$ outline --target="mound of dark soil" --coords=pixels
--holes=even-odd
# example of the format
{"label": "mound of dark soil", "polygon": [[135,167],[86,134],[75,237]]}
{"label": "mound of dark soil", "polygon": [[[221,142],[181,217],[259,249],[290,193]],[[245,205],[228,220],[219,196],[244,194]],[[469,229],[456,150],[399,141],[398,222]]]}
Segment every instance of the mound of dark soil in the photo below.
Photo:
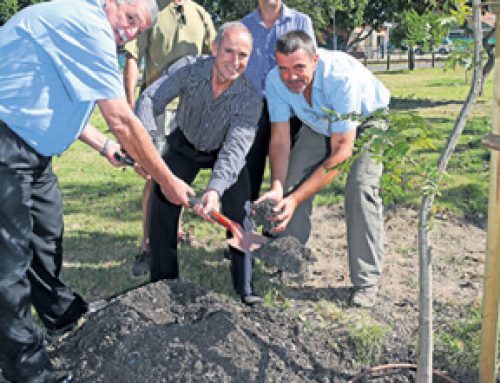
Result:
{"label": "mound of dark soil", "polygon": [[169,282],[163,281],[133,290],[115,299],[104,309],[91,315],[81,328],[62,341],[53,353],[56,365],[72,371],[76,382],[251,382],[345,382],[350,374],[338,369],[346,361],[340,361],[327,342],[319,342],[304,331],[301,322],[272,309],[260,308],[248,309],[224,297],[207,291],[187,282]]}
{"label": "mound of dark soil", "polygon": [[[89,316],[83,326],[58,343],[50,352],[55,364],[72,372],[76,382],[146,383],[167,382],[347,382],[366,366],[388,363],[415,363],[418,320],[418,211],[402,208],[387,210],[385,216],[386,240],[386,256],[376,306],[370,310],[351,308],[348,304],[351,287],[349,276],[344,214],[341,205],[315,208],[313,215],[313,231],[308,245],[317,261],[308,264],[309,272],[304,280],[291,280],[277,287],[287,306],[279,309],[262,307],[249,309],[231,298],[207,291],[187,282],[160,282],[140,287],[116,298],[106,308]],[[440,214],[435,221],[430,236],[433,258],[434,328],[441,331],[452,323],[460,323],[472,305],[480,302],[482,287],[486,234],[483,228],[464,220]],[[446,370],[457,382],[472,383],[477,381],[477,363],[450,363],[446,356],[449,350],[436,344],[434,359],[436,369]],[[395,370],[364,381],[375,382],[415,382],[412,370]],[[286,251],[293,247],[278,243],[275,253],[281,248]],[[385,330],[380,340],[375,334],[381,325]],[[301,271],[300,257],[306,258],[303,253],[297,257],[297,268]],[[434,383],[446,381],[435,376]]]}
{"label": "mound of dark soil", "polygon": [[254,252],[254,256],[260,259],[269,265],[276,267],[279,270],[283,272],[289,273],[295,277],[304,278],[307,273],[307,269],[310,264],[316,260],[316,258],[312,256],[311,250],[307,247],[301,244],[297,238],[290,236],[286,236],[273,239]]}

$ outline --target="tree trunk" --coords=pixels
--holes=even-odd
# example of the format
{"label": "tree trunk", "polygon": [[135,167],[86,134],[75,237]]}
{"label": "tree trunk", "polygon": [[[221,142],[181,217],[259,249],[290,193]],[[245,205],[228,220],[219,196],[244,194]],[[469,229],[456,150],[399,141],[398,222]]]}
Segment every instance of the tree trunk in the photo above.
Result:
{"label": "tree trunk", "polygon": [[482,78],[480,90],[480,96],[484,95],[484,90],[485,80],[487,76],[493,68],[495,64],[495,45],[489,43],[490,38],[495,34],[496,28],[494,28],[485,35],[482,39],[482,43],[487,55],[487,60],[483,68],[482,74]]}
{"label": "tree trunk", "polygon": [[[417,383],[432,383],[432,354],[433,350],[432,327],[432,266],[431,249],[428,239],[428,219],[436,193],[435,189],[423,197],[420,211],[419,222],[419,319],[418,350]],[[474,34],[474,72],[472,84],[467,97],[457,118],[452,132],[438,162],[438,178],[446,171],[447,165],[454,151],[459,138],[462,133],[470,113],[479,93],[482,75],[482,66],[480,53],[481,47],[480,0],[473,0]],[[440,179],[430,180],[437,183]]]}
{"label": "tree trunk", "polygon": [[408,48],[408,66],[409,70],[414,70],[415,68],[415,55],[413,46],[410,45]]}

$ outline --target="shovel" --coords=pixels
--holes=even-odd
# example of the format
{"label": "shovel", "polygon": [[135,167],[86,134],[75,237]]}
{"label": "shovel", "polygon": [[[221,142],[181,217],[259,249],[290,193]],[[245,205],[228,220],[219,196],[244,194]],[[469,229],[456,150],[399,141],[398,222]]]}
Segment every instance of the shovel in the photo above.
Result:
{"label": "shovel", "polygon": [[[268,238],[264,236],[251,231],[244,231],[242,227],[238,223],[233,221],[224,215],[213,209],[210,214],[213,219],[230,231],[233,235],[233,237],[227,240],[228,244],[234,248],[244,252],[250,252],[256,250],[268,242]],[[201,202],[195,197],[190,195],[189,200],[193,206]]]}

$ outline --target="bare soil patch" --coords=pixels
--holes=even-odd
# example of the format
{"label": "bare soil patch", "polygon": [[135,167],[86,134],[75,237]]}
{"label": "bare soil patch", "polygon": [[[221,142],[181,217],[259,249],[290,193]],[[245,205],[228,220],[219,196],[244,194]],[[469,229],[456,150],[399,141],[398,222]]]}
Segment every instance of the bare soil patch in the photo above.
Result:
{"label": "bare soil patch", "polygon": [[[290,307],[272,308],[248,308],[230,298],[205,290],[187,281],[160,282],[135,289],[112,300],[109,306],[89,316],[83,326],[58,343],[50,353],[56,364],[72,371],[76,382],[323,382],[347,382],[364,367],[374,363],[415,362],[415,345],[417,325],[418,269],[417,214],[415,210],[400,207],[386,211],[386,260],[377,305],[371,310],[351,308],[348,304],[350,289],[343,210],[341,205],[315,208],[313,231],[309,246],[316,261],[309,264],[305,278],[276,278]],[[435,326],[462,317],[466,307],[480,300],[486,243],[485,229],[469,222],[441,214],[435,221],[432,233],[434,276]],[[376,323],[387,328],[382,344],[361,343],[352,337],[352,318],[358,318],[360,323]],[[369,382],[414,382],[414,374],[407,369],[372,378]],[[458,382],[475,382],[475,371],[450,371],[446,365],[441,365],[438,355],[434,367],[446,370]]]}

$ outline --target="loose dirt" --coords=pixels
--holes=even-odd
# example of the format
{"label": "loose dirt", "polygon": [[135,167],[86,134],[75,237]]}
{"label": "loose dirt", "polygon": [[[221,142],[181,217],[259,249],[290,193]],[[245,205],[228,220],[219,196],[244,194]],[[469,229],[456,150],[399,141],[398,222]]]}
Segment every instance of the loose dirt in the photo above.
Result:
{"label": "loose dirt", "polygon": [[[362,369],[373,364],[416,361],[415,346],[418,316],[418,295],[417,212],[411,209],[397,208],[386,212],[386,258],[377,304],[372,310],[351,308],[348,304],[351,287],[349,279],[345,226],[342,205],[316,208],[313,215],[313,231],[309,246],[315,261],[309,262],[301,279],[283,279],[271,268],[268,278],[276,280],[283,307],[266,307],[248,308],[233,299],[205,290],[187,281],[160,282],[135,289],[114,299],[106,308],[89,316],[80,328],[58,343],[50,352],[55,364],[72,371],[76,382],[156,383],[165,382],[347,382]],[[431,234],[434,278],[435,328],[463,317],[466,307],[480,301],[487,234],[483,227],[441,213],[435,221]],[[474,367],[450,371],[441,357],[447,350],[436,350],[435,368],[444,369],[458,382],[476,382]],[[373,378],[369,382],[414,382],[414,373],[409,370],[395,370]],[[380,325],[386,329],[380,342],[373,339]],[[435,377],[434,382],[445,381]]]}

